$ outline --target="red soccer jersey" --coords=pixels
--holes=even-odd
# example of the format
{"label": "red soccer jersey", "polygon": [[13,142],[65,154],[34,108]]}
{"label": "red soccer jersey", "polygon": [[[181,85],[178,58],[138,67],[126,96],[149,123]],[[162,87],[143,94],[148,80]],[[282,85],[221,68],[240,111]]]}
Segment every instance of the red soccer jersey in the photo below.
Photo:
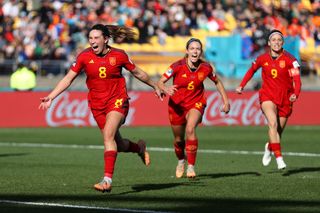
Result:
{"label": "red soccer jersey", "polygon": [[173,77],[173,84],[177,86],[177,90],[174,95],[169,98],[175,103],[185,108],[187,108],[204,99],[204,86],[203,82],[208,76],[212,81],[216,81],[216,76],[214,71],[210,64],[206,62],[202,62],[199,66],[195,71],[191,71],[187,64],[186,59],[184,58],[172,64],[168,69],[163,75],[168,79]]}
{"label": "red soccer jersey", "polygon": [[135,64],[130,60],[128,56],[123,50],[112,48],[110,50],[106,55],[102,57],[98,56],[93,52],[91,48],[87,48],[82,52],[78,55],[76,62],[71,66],[71,70],[78,73],[82,70],[84,70],[87,76],[86,84],[89,90],[88,99],[90,107],[94,109],[103,109],[110,99],[115,98],[128,98],[125,79],[122,74],[122,68],[126,68],[127,70],[131,71],[135,68]]}
{"label": "red soccer jersey", "polygon": [[284,50],[281,55],[275,59],[272,58],[269,52],[267,52],[257,57],[257,58],[252,64],[248,71],[241,82],[240,86],[244,88],[247,83],[258,69],[262,67],[262,86],[259,92],[261,97],[261,95],[266,96],[276,104],[281,105],[290,103],[289,99],[290,95],[294,93],[298,96],[300,92],[301,86],[300,74],[299,72],[300,66],[296,59],[289,53]]}

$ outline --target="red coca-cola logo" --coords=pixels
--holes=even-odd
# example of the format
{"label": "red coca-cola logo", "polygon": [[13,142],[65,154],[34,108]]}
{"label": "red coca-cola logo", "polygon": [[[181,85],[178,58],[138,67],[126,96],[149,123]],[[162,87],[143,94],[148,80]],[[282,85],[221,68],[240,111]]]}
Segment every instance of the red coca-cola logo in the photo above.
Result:
{"label": "red coca-cola logo", "polygon": [[70,99],[70,94],[67,92],[63,93],[54,100],[51,106],[47,111],[46,116],[46,121],[49,126],[55,126],[53,127],[62,126],[96,126],[96,123],[89,108],[88,107],[88,103],[86,99]]}
{"label": "red coca-cola logo", "polygon": [[265,118],[260,108],[258,93],[255,93],[251,96],[247,98],[244,98],[241,96],[238,97],[240,98],[230,99],[229,100],[231,107],[230,113],[226,114],[220,110],[223,105],[223,100],[218,92],[212,92],[208,97],[207,102],[207,106],[203,117],[203,121],[202,121],[204,125],[263,125],[267,123]]}

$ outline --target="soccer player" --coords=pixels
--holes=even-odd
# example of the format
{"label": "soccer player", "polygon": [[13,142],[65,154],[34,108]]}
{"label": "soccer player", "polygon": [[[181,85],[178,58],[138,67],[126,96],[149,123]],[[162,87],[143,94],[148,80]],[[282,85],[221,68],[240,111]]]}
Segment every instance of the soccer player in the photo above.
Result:
{"label": "soccer player", "polygon": [[[186,174],[188,178],[195,178],[196,174],[194,169],[198,146],[198,138],[196,134],[196,128],[201,121],[206,105],[206,99],[204,95],[204,86],[203,82],[207,78],[214,82],[223,100],[222,112],[228,113],[230,109],[228,98],[224,88],[223,84],[215,73],[215,69],[208,63],[201,59],[203,52],[201,40],[192,37],[186,44],[186,54],[184,58],[173,63],[158,81],[159,88],[166,94],[170,96],[168,104],[169,118],[174,137],[174,145],[175,153],[178,159],[178,164],[176,168],[176,177],[180,178],[184,175],[185,167],[185,150],[186,152],[186,159],[188,164]],[[173,79],[172,85],[168,85],[164,84],[171,78]]]}
{"label": "soccer player", "polygon": [[259,92],[259,97],[262,111],[267,119],[269,130],[268,129],[269,142],[266,143],[265,150],[262,160],[263,165],[267,166],[270,164],[273,152],[276,159],[278,169],[285,169],[286,167],[281,151],[280,140],[288,119],[292,112],[293,103],[297,100],[301,89],[300,66],[296,59],[289,53],[283,49],[284,40],[283,35],[279,30],[272,30],[268,35],[267,39],[269,50],[257,57],[248,70],[239,86],[236,90],[237,93],[241,94],[248,81],[250,80],[256,71],[260,68],[262,69],[262,86]]}
{"label": "soccer player", "polygon": [[94,185],[94,189],[103,192],[110,192],[115,163],[118,152],[133,152],[139,155],[146,166],[150,165],[150,158],[146,148],[146,144],[142,139],[136,143],[122,137],[119,131],[120,126],[124,123],[129,109],[129,98],[127,92],[125,79],[122,74],[122,68],[127,69],[133,76],[154,89],[157,96],[161,99],[160,91],[157,86],[144,71],[134,64],[129,58],[125,51],[111,47],[108,43],[110,38],[116,39],[119,38],[132,38],[134,35],[130,28],[108,25],[96,24],[90,30],[88,36],[90,47],[81,52],[78,56],[75,63],[73,63],[69,71],[51,92],[49,95],[41,99],[40,109],[45,109],[49,108],[55,98],[69,87],[73,81],[83,69],[87,77],[86,83],[89,90],[88,101],[90,108],[103,136],[104,146],[104,177],[101,182]]}

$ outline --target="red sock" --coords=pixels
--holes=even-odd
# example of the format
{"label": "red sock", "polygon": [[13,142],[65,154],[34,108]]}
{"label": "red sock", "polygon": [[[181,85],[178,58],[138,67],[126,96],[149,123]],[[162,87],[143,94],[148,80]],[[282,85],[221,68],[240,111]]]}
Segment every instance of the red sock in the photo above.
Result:
{"label": "red sock", "polygon": [[140,148],[138,144],[136,143],[132,143],[134,142],[129,141],[129,147],[127,151],[126,152],[140,153]]}
{"label": "red sock", "polygon": [[272,151],[273,151],[276,158],[281,157],[282,157],[281,150],[281,148],[280,143],[269,143]]}
{"label": "red sock", "polygon": [[114,150],[110,151],[105,151],[104,154],[104,163],[105,161],[104,168],[104,176],[111,178],[112,178],[114,170],[115,163],[117,156],[117,151],[113,151]]}
{"label": "red sock", "polygon": [[174,145],[175,153],[177,157],[179,160],[183,160],[185,157],[184,148],[185,150],[185,141],[182,141],[174,143]]}
{"label": "red sock", "polygon": [[195,140],[187,140],[186,143],[186,148],[187,158],[188,164],[195,165],[196,158],[198,146],[198,141],[197,139]]}

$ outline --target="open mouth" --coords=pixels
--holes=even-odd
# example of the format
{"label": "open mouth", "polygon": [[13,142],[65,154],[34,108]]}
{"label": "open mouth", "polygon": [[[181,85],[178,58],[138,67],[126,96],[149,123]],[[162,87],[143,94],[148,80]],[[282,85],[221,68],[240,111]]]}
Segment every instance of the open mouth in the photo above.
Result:
{"label": "open mouth", "polygon": [[92,49],[97,50],[98,50],[98,45],[94,45],[93,44]]}

